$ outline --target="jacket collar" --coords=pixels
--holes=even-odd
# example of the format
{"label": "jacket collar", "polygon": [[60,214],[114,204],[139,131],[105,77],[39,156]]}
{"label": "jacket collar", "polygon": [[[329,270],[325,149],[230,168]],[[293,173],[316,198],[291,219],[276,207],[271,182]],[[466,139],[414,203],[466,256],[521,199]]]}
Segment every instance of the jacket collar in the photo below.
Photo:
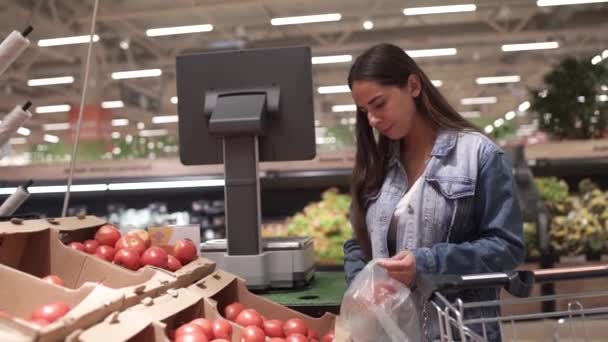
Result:
{"label": "jacket collar", "polygon": [[[449,129],[440,129],[438,133],[430,156],[444,157],[455,147],[458,136],[458,131]],[[390,156],[389,165],[390,166],[400,163],[400,152],[401,140],[392,140],[389,152]]]}

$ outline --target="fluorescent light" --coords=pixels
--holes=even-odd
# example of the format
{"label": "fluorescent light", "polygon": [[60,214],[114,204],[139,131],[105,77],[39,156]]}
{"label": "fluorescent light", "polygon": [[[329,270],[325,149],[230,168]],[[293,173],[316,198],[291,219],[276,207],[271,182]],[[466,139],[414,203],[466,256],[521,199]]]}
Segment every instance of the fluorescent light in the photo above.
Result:
{"label": "fluorescent light", "polygon": [[559,42],[541,42],[539,43],[533,43],[511,44],[506,44],[501,47],[502,51],[505,52],[520,51],[533,50],[550,49],[554,49],[559,48]]}
{"label": "fluorescent light", "polygon": [[125,71],[117,72],[113,72],[111,75],[112,79],[117,80],[124,79],[137,78],[152,77],[156,77],[162,75],[162,69],[145,69],[143,70]]}
{"label": "fluorescent light", "polygon": [[602,54],[602,58],[604,59],[608,59],[608,49],[607,49],[603,51]]}
{"label": "fluorescent light", "polygon": [[32,87],[37,86],[55,85],[60,84],[70,84],[74,82],[74,77],[70,76],[64,76],[60,77],[45,78],[37,79],[31,79],[27,81],[28,86]]}
{"label": "fluorescent light", "polygon": [[597,101],[602,102],[608,102],[608,95],[604,94],[600,95],[597,96]]}
{"label": "fluorescent light", "polygon": [[119,118],[121,119],[113,119],[111,123],[112,123],[112,126],[127,126],[129,124],[129,120],[124,118]]}
{"label": "fluorescent light", "polygon": [[335,55],[333,56],[322,56],[312,57],[312,64],[321,64],[340,63],[351,62],[352,60],[352,55]]}
{"label": "fluorescent light", "polygon": [[598,55],[597,55],[593,57],[591,61],[592,64],[595,65],[599,63],[603,60],[602,56]]}
{"label": "fluorescent light", "polygon": [[336,105],[332,106],[332,112],[352,112],[357,111],[356,105],[352,104],[353,105]]}
{"label": "fluorescent light", "polygon": [[571,5],[583,4],[598,3],[607,2],[608,0],[538,0],[537,2],[537,6],[541,7],[550,6]]}
{"label": "fluorescent light", "polygon": [[201,25],[196,25],[184,26],[172,27],[158,28],[150,29],[146,30],[146,35],[151,37],[158,36],[162,36],[183,34],[203,32],[209,32],[213,30],[213,26],[209,24],[203,24]]}
{"label": "fluorescent light", "polygon": [[437,86],[437,88],[442,86],[443,84],[444,83],[440,80],[431,80],[431,82],[436,88]]}
{"label": "fluorescent light", "polygon": [[163,136],[168,134],[168,130],[164,129],[154,129],[152,130],[142,130],[139,132],[139,136],[144,137]]}
{"label": "fluorescent light", "polygon": [[152,118],[152,123],[157,124],[171,123],[175,123],[178,122],[178,116],[176,115],[169,115],[165,116],[156,116]]}
{"label": "fluorescent light", "polygon": [[526,102],[522,102],[518,107],[518,110],[521,112],[525,111],[529,109],[531,105],[529,101],[524,101]]}
{"label": "fluorescent light", "polygon": [[403,14],[407,16],[419,15],[436,14],[446,13],[469,12],[476,11],[476,5],[472,4],[462,4],[460,5],[432,6],[433,7],[421,7],[407,8],[403,9]]}
{"label": "fluorescent light", "polygon": [[[107,184],[85,184],[83,185],[73,185],[69,188],[71,192],[78,192],[101,191],[105,191],[109,188]],[[29,193],[61,193],[67,191],[67,186],[63,185],[59,186],[33,186],[28,188]]]}
{"label": "fluorescent light", "polygon": [[275,18],[271,19],[271,25],[276,26],[286,25],[301,24],[313,23],[326,22],[339,21],[342,17],[340,13],[331,13],[329,14],[312,15],[304,16],[287,17]]}
{"label": "fluorescent light", "polygon": [[66,130],[70,128],[70,123],[52,123],[48,124],[43,124],[42,127],[44,131],[57,131]]}
{"label": "fluorescent light", "polygon": [[51,143],[58,143],[60,141],[59,137],[53,135],[45,134],[43,137],[44,141]]}
{"label": "fluorescent light", "polygon": [[101,106],[105,109],[118,108],[123,108],[124,106],[124,105],[123,101],[119,100],[114,100],[112,101],[106,101],[102,102]]}
{"label": "fluorescent light", "polygon": [[156,189],[179,188],[209,187],[219,187],[224,186],[225,183],[223,179],[206,179],[204,180],[178,181],[148,182],[130,183],[114,183],[108,185],[108,189],[112,191],[123,190],[137,190]]}
{"label": "fluorescent light", "polygon": [[495,128],[491,125],[487,125],[484,129],[485,133],[488,134],[492,133],[494,129]]}
{"label": "fluorescent light", "polygon": [[[86,43],[91,42],[90,35],[84,35],[80,36],[76,36],[57,38],[46,39],[42,39],[38,41],[38,46],[43,47],[66,45]],[[93,42],[99,41],[99,36],[94,34],[93,38]]]}
{"label": "fluorescent light", "polygon": [[461,104],[463,105],[467,105],[488,104],[492,104],[497,103],[497,98],[492,96],[493,97],[483,97],[465,98],[461,99]]}
{"label": "fluorescent light", "polygon": [[35,112],[39,114],[51,113],[66,112],[70,111],[71,107],[69,104],[60,104],[62,105],[58,105],[40,106],[36,107]]}
{"label": "fluorescent light", "polygon": [[177,96],[173,96],[170,98],[170,102],[173,104],[177,104],[178,102],[178,98]]}
{"label": "fluorescent light", "polygon": [[29,136],[31,132],[28,128],[23,127],[19,127],[17,131],[17,133],[25,136]]}
{"label": "fluorescent light", "polygon": [[367,21],[364,21],[362,25],[365,30],[369,30],[373,29],[374,25],[375,24],[371,21],[369,20],[365,20]]}
{"label": "fluorescent light", "polygon": [[518,75],[511,75],[509,76],[502,76],[484,77],[480,77],[476,78],[476,83],[480,85],[487,84],[511,83],[516,83],[521,81],[521,77]]}
{"label": "fluorescent light", "polygon": [[11,187],[7,188],[0,188],[0,195],[9,195],[13,194],[16,190],[18,188],[14,187]]}
{"label": "fluorescent light", "polygon": [[405,50],[406,53],[412,58],[431,57],[457,55],[457,48],[440,48],[438,49],[432,49],[410,50]]}
{"label": "fluorescent light", "polygon": [[494,121],[494,126],[497,128],[502,126],[505,122],[506,121],[502,118],[500,118]]}
{"label": "fluorescent light", "polygon": [[509,112],[505,114],[505,119],[509,121],[514,119],[516,117],[516,113],[513,111],[509,111]]}
{"label": "fluorescent light", "polygon": [[477,118],[481,116],[481,113],[478,111],[463,111],[458,113],[465,118]]}
{"label": "fluorescent light", "polygon": [[601,90],[604,91],[608,91],[608,85],[601,85]]}
{"label": "fluorescent light", "polygon": [[350,89],[348,85],[339,85],[335,86],[324,86],[318,87],[318,93],[321,94],[326,94],[345,93],[349,93]]}
{"label": "fluorescent light", "polygon": [[10,138],[9,140],[9,144],[16,145],[25,144],[27,143],[27,139],[25,138],[18,137],[16,138]]}

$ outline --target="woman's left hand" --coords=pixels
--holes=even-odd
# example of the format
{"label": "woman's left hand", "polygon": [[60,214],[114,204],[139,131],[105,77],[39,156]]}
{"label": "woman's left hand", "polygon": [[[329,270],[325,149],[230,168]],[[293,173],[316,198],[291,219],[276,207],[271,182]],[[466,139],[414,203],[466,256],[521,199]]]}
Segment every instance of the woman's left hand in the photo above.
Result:
{"label": "woman's left hand", "polygon": [[383,259],[378,261],[378,265],[386,269],[390,277],[391,277],[399,281],[405,285],[409,287],[414,282],[416,274],[416,268],[414,255],[408,251],[402,251],[396,255],[391,258],[387,259]]}

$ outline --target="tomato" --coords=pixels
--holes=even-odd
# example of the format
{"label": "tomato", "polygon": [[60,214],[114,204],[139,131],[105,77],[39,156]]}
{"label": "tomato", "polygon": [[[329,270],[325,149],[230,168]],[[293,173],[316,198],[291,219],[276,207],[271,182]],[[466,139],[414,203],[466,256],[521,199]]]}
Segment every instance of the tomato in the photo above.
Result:
{"label": "tomato", "polygon": [[308,332],[307,337],[312,340],[315,339],[313,340],[317,340],[319,339],[318,335],[314,330],[310,329],[308,329]]}
{"label": "tomato", "polygon": [[47,304],[39,307],[32,313],[31,318],[32,320],[36,320],[40,319],[45,320],[51,323],[62,317],[69,312],[70,308],[66,304],[62,302],[55,302],[53,303]]}
{"label": "tomato", "polygon": [[319,340],[314,338],[310,339],[309,338],[309,342],[319,342]]}
{"label": "tomato", "polygon": [[322,342],[333,342],[334,338],[334,331],[329,331],[331,332],[326,333],[323,337],[321,341]]}
{"label": "tomato", "polygon": [[115,249],[112,247],[103,245],[98,248],[95,254],[97,256],[107,261],[112,262],[115,255]]}
{"label": "tomato", "polygon": [[243,329],[243,330],[241,334],[241,338],[242,342],[264,342],[266,337],[263,330],[260,328],[256,326],[248,326]]}
{"label": "tomato", "polygon": [[163,249],[157,246],[153,246],[144,251],[141,257],[141,262],[142,266],[146,265],[150,265],[162,268],[167,268],[168,258],[167,252]]}
{"label": "tomato", "polygon": [[265,320],[263,324],[264,329],[265,333],[268,337],[284,337],[283,326],[284,325],[282,321],[278,320]]}
{"label": "tomato", "polygon": [[145,247],[148,248],[151,246],[151,239],[150,235],[146,230],[140,229],[134,229],[127,232],[126,236],[135,236],[139,237],[143,242],[144,240]]}
{"label": "tomato", "polygon": [[214,335],[216,339],[222,338],[230,340],[232,339],[232,326],[229,321],[222,319],[218,319],[213,322],[213,329]]}
{"label": "tomato", "polygon": [[49,321],[44,319],[39,318],[37,319],[29,319],[28,321],[36,325],[41,326],[45,326],[50,324],[50,322]]}
{"label": "tomato", "polygon": [[292,334],[301,334],[305,336],[308,334],[308,329],[305,322],[301,319],[297,318],[293,318],[286,321],[283,327],[284,332],[285,336],[288,336]]}
{"label": "tomato", "polygon": [[127,235],[120,238],[117,242],[115,246],[117,250],[125,248],[131,248],[137,251],[140,256],[146,249],[146,246],[144,241],[136,235]]}
{"label": "tomato", "polygon": [[193,324],[198,325],[202,330],[206,337],[210,340],[214,338],[213,327],[212,321],[209,320],[204,318],[198,318],[193,320],[189,323]]}
{"label": "tomato", "polygon": [[98,229],[95,235],[95,240],[99,242],[102,246],[103,245],[114,247],[121,236],[120,231],[113,225],[109,224],[105,224]]}
{"label": "tomato", "polygon": [[227,305],[224,309],[224,317],[229,320],[231,321],[235,321],[237,317],[245,308],[241,303],[235,302],[234,303]]}
{"label": "tomato", "polygon": [[197,332],[195,333],[185,334],[178,336],[175,338],[175,342],[207,342],[209,341],[205,335],[201,332]]}
{"label": "tomato", "polygon": [[270,338],[269,342],[285,342],[287,341],[283,338],[272,337],[274,338]]}
{"label": "tomato", "polygon": [[188,239],[178,240],[174,246],[173,255],[184,265],[185,265],[194,260],[198,257],[197,252],[198,249],[192,241]]}
{"label": "tomato", "polygon": [[176,338],[182,335],[199,333],[204,335],[204,332],[202,327],[196,324],[191,323],[187,323],[187,324],[182,325],[176,330],[175,335]]}
{"label": "tomato", "polygon": [[290,334],[286,339],[285,338],[286,342],[308,342],[308,338],[304,335],[297,333],[293,334]]}
{"label": "tomato", "polygon": [[64,280],[59,277],[55,275],[49,275],[41,279],[52,284],[58,285],[59,286],[63,286],[64,284]]}
{"label": "tomato", "polygon": [[257,326],[263,329],[263,321],[260,314],[256,310],[252,309],[245,309],[239,313],[235,321],[238,324],[244,327],[251,326]]}
{"label": "tomato", "polygon": [[73,242],[68,245],[69,247],[80,251],[85,252],[85,245],[83,243],[77,242]]}
{"label": "tomato", "polygon": [[180,263],[178,259],[171,255],[168,255],[167,258],[167,267],[166,269],[172,272],[176,272],[178,270],[182,268],[182,264]]}
{"label": "tomato", "polygon": [[137,270],[140,266],[140,259],[139,255],[136,251],[129,248],[125,248],[117,251],[114,256],[113,263],[124,267],[131,270]]}
{"label": "tomato", "polygon": [[215,339],[213,340],[209,341],[211,342],[231,342],[231,341],[224,339]]}
{"label": "tomato", "polygon": [[91,254],[95,254],[96,251],[99,246],[100,245],[98,241],[94,240],[87,240],[85,241],[84,242],[84,248],[86,253]]}

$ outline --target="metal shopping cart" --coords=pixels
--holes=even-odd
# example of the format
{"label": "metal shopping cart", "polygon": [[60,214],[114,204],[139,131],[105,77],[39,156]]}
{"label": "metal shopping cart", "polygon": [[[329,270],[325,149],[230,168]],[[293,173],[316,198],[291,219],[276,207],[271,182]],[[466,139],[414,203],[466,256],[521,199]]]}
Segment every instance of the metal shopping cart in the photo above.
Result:
{"label": "metal shopping cart", "polygon": [[[551,283],[569,280],[587,279],[608,276],[608,265],[584,267],[546,269],[534,271],[519,271],[511,273],[497,273],[481,275],[455,276],[427,276],[420,280],[419,287],[428,291],[432,309],[437,312],[441,342],[456,341],[472,341],[477,342],[486,341],[486,325],[499,323],[504,341],[608,341],[608,288],[603,290],[543,296],[530,296],[533,283]],[[562,304],[556,306],[556,310],[549,312],[529,312],[503,315],[496,317],[483,317],[472,319],[465,319],[465,312],[473,308],[514,306],[536,304],[541,307],[542,302],[555,301]],[[449,301],[445,293],[455,290],[481,287],[503,287],[515,297],[492,301],[463,303],[461,300]],[[481,325],[483,334],[476,333],[470,328],[474,325]]]}

